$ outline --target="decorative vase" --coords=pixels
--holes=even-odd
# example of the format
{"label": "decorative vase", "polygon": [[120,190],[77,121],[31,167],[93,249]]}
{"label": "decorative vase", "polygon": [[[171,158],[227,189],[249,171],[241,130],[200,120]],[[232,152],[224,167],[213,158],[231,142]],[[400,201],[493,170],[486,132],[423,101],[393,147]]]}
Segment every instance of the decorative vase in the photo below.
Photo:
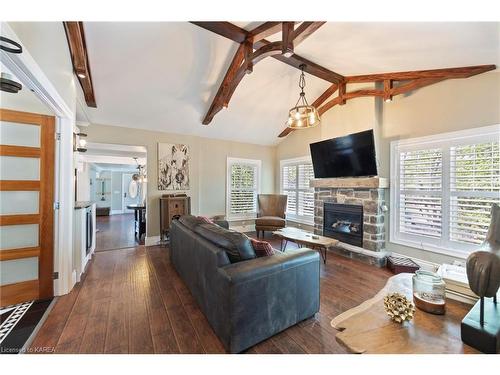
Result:
{"label": "decorative vase", "polygon": [[413,276],[413,297],[415,306],[421,310],[429,313],[441,315],[445,313],[445,283],[441,277],[435,273],[418,269]]}

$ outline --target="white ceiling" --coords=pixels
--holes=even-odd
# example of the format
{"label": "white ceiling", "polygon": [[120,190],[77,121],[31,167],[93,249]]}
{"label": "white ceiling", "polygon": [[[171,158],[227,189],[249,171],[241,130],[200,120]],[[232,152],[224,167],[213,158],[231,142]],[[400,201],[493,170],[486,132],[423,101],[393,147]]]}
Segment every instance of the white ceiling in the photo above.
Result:
{"label": "white ceiling", "polygon": [[[299,71],[272,58],[265,59],[254,67],[253,73],[244,77],[233,96],[228,108],[219,112],[209,126],[203,126],[201,122],[237,47],[236,43],[192,24],[181,22],[147,23],[85,22],[85,32],[98,109],[86,108],[85,114],[92,123],[187,134],[261,144],[275,144],[286,119],[287,111],[297,100]],[[296,48],[296,53],[343,75],[360,74],[487,64],[500,64],[499,23],[345,23],[329,22]],[[307,75],[306,93],[310,103],[329,86],[329,82]],[[258,24],[242,22],[237,25],[249,29]]]}

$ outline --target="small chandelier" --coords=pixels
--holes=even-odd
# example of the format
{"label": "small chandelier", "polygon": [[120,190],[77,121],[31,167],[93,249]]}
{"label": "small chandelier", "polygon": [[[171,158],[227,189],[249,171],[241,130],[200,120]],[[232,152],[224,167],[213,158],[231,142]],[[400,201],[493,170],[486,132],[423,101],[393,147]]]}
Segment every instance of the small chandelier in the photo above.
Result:
{"label": "small chandelier", "polygon": [[304,89],[306,84],[305,79],[304,71],[305,65],[301,64],[299,67],[302,72],[300,76],[299,82],[299,86],[301,90],[299,99],[298,100],[294,107],[289,110],[289,114],[287,124],[288,127],[294,129],[304,129],[313,127],[320,124],[321,120],[319,114],[317,110],[314,106],[309,105],[305,97]]}

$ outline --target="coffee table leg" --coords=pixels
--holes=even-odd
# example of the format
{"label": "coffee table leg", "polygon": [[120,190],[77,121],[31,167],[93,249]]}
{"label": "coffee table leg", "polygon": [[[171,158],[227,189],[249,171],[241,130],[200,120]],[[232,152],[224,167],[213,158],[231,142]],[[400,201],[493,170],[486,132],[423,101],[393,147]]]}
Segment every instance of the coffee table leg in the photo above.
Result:
{"label": "coffee table leg", "polygon": [[280,245],[280,251],[283,252],[283,238],[281,238]]}
{"label": "coffee table leg", "polygon": [[288,240],[286,238],[285,240],[285,244],[284,245],[283,252],[287,251],[286,250],[287,244],[288,244]]}
{"label": "coffee table leg", "polygon": [[[326,265],[327,251],[326,247],[324,247],[319,249],[323,259],[324,264]],[[323,251],[324,249],[324,255],[323,253],[322,249]]]}

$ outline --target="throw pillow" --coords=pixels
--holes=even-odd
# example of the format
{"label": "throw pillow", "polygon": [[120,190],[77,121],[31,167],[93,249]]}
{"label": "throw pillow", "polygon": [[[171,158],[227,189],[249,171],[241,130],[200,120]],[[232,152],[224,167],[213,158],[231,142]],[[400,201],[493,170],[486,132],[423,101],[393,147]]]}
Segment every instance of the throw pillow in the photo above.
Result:
{"label": "throw pillow", "polygon": [[260,241],[252,238],[251,241],[254,250],[258,258],[259,257],[270,256],[274,255],[274,250],[272,246],[268,242],[264,241]]}
{"label": "throw pillow", "polygon": [[208,223],[209,224],[214,222],[210,219],[210,218],[202,216],[198,216],[198,219],[202,220],[204,223]]}

